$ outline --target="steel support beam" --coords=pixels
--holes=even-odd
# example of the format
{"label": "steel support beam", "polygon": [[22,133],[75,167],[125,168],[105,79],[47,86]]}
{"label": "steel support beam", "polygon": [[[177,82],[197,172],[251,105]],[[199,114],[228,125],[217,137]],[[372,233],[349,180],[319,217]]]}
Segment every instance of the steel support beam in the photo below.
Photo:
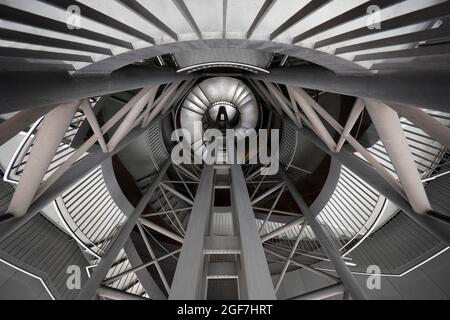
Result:
{"label": "steel support beam", "polygon": [[[299,262],[293,257],[293,258],[289,260],[291,264],[309,271],[334,282],[340,282],[339,278],[333,276],[329,274]],[[266,248],[265,251],[270,254],[276,257],[280,258],[284,260],[288,259],[289,258],[276,252],[272,250]]]}
{"label": "steel support beam", "polygon": [[264,242],[266,242],[278,236],[283,233],[288,231],[293,228],[304,223],[305,221],[305,217],[301,217],[279,228],[268,234],[261,237],[261,241]]}
{"label": "steel support beam", "polygon": [[109,278],[104,281],[105,284],[110,284],[115,282],[119,280],[123,277],[131,273],[138,273],[143,270],[153,265],[157,262],[159,262],[175,255],[181,252],[181,249],[170,253],[151,261],[125,271],[122,273],[113,277]]}
{"label": "steel support beam", "polygon": [[39,107],[59,104],[71,101],[110,94],[129,90],[140,89],[147,86],[158,85],[194,78],[194,75],[179,74],[171,70],[155,69],[145,67],[129,66],[105,76],[101,76],[95,75],[76,78],[64,72],[58,72],[38,73],[34,72],[12,73],[0,73],[0,114],[8,113],[35,107]]}
{"label": "steel support beam", "polygon": [[170,292],[170,286],[164,273],[164,272],[159,263],[148,239],[146,235],[145,231],[139,222],[137,224],[140,233],[143,239],[147,249],[153,261],[155,261],[155,266],[162,282],[165,289],[168,295]]}
{"label": "steel support beam", "polygon": [[326,254],[334,266],[343,284],[354,300],[365,300],[367,299],[364,292],[359,285],[342,258],[340,254],[334,246],[313,214],[294,184],[293,184],[284,171],[280,170],[279,174],[285,182],[287,187],[296,203],[304,215]]}
{"label": "steel support beam", "polygon": [[164,183],[161,183],[161,186],[165,189],[170,192],[181,200],[182,200],[189,204],[193,206],[194,204],[194,202],[190,199],[185,196],[173,188]]}
{"label": "steel support beam", "polygon": [[336,144],[333,138],[316,112],[310,104],[303,95],[296,90],[292,89],[288,89],[293,96],[296,101],[307,117],[311,124],[314,130],[328,146],[332,150],[336,150]]}
{"label": "steel support beam", "polygon": [[259,196],[255,199],[251,201],[251,204],[252,206],[258,203],[266,198],[270,195],[277,191],[278,190],[284,187],[284,183],[283,182],[279,184],[270,189]]}
{"label": "steel support beam", "polygon": [[343,132],[337,144],[335,152],[340,152],[341,149],[349,135],[359,117],[363,111],[365,106],[364,101],[361,99],[357,99],[354,106],[353,107],[346,124],[344,128]]}
{"label": "steel support beam", "polygon": [[300,231],[288,257],[286,259],[285,264],[280,275],[279,276],[275,285],[275,292],[278,292],[279,289],[288,269],[295,254],[302,237],[304,231],[307,225],[308,224],[303,224],[303,225]]}
{"label": "steel support beam", "polygon": [[358,97],[375,99],[391,103],[396,103],[428,108],[434,110],[450,113],[450,106],[447,101],[450,101],[450,93],[448,89],[450,81],[450,72],[445,71],[438,73],[428,73],[424,72],[370,75],[339,75],[325,69],[318,67],[291,67],[271,70],[271,74],[264,74],[250,75],[251,78],[283,84],[290,86],[324,91]]}
{"label": "steel support beam", "polygon": [[9,206],[7,213],[17,217],[25,215],[34,199],[42,181],[70,124],[76,111],[81,102],[72,102],[67,104],[63,104],[47,114],[40,125],[37,133],[35,137],[32,149],[20,180]]}
{"label": "steel support beam", "polygon": [[450,128],[449,128],[426,112],[418,108],[410,106],[406,106],[397,104],[389,104],[390,107],[395,110],[398,114],[407,119],[413,123],[419,128],[421,129],[431,137],[447,148],[450,148]]}
{"label": "steel support beam", "polygon": [[4,122],[0,123],[0,147],[22,131],[26,130],[30,126],[37,120],[45,115],[52,110],[58,106],[45,106],[43,107],[37,108],[29,110],[25,110],[18,113],[13,116],[9,119]]}
{"label": "steel support beam", "polygon": [[158,86],[154,86],[152,87],[147,87],[142,90],[135,96],[132,99],[129,103],[133,105],[132,109],[128,113],[118,127],[111,138],[108,143],[108,150],[111,152],[133,127],[134,123],[139,116],[143,110],[147,105],[150,110],[153,105],[153,102],[157,93]]}
{"label": "steel support beam", "polygon": [[84,99],[81,104],[80,108],[83,112],[84,113],[89,124],[91,128],[101,147],[103,152],[107,153],[108,151],[106,143],[102,132],[96,116],[88,99]]}
{"label": "steel support beam", "polygon": [[95,269],[91,277],[81,290],[77,296],[77,300],[82,300],[93,299],[105,278],[108,272],[111,268],[120,252],[124,246],[134,228],[158,186],[171,164],[171,161],[167,160],[161,169],[146,192],[141,199],[132,214],[126,221],[115,238],[113,240],[106,252],[102,257],[99,264]]}
{"label": "steel support beam", "polygon": [[234,211],[234,215],[241,241],[241,270],[243,277],[242,282],[245,286],[241,292],[243,298],[250,300],[275,300],[276,298],[273,284],[259,233],[255,221],[255,217],[241,166],[236,164],[231,164],[231,188],[232,204]]}
{"label": "steel support beam", "polygon": [[204,255],[205,237],[209,224],[209,220],[213,204],[213,187],[215,172],[214,166],[209,165],[205,165],[202,172],[194,204],[191,213],[183,245],[172,284],[171,292],[169,298],[171,300],[192,300],[201,299],[202,287],[204,273]]}
{"label": "steel support beam", "polygon": [[[136,270],[138,267],[144,265],[140,255],[136,249],[131,236],[124,245],[124,251],[132,267],[131,270],[135,270],[129,273],[134,272],[139,280],[139,281],[149,297],[152,299],[163,300],[168,298],[164,294],[161,289],[158,285],[155,280],[146,268]],[[103,283],[107,284],[105,280]],[[115,281],[107,283],[114,283]]]}
{"label": "steel support beam", "polygon": [[141,224],[169,238],[178,242],[179,243],[183,243],[183,238],[180,236],[146,219],[141,218],[140,221]]}
{"label": "steel support beam", "polygon": [[371,99],[366,99],[366,107],[391,160],[397,174],[402,184],[404,190],[411,205],[416,212],[420,214],[425,214],[432,210],[418,171],[417,166],[412,156],[410,148],[407,141],[397,113],[385,104]]}

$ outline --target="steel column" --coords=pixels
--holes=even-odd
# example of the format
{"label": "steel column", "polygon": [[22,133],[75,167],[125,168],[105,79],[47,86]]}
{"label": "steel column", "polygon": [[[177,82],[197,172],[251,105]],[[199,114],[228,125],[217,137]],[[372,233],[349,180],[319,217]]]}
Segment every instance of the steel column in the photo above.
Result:
{"label": "steel column", "polygon": [[280,169],[279,174],[285,182],[293,198],[304,215],[317,238],[328,257],[333,264],[339,276],[345,287],[354,300],[365,300],[367,299],[363,291],[350,271],[339,253],[333,245],[312,212],[310,210],[308,206],[294,184],[290,180],[286,174]]}
{"label": "steel column", "polygon": [[172,284],[171,292],[169,298],[171,300],[189,300],[202,299],[201,294],[202,290],[201,285],[203,283],[204,251],[205,235],[209,226],[209,220],[213,204],[213,187],[215,172],[214,166],[208,165],[204,165],[188,225],[181,252]]}
{"label": "steel column", "polygon": [[255,300],[272,300],[276,299],[274,288],[260,236],[255,221],[255,217],[246,184],[244,175],[240,165],[231,164],[231,185],[232,205],[234,210],[236,222],[241,241],[241,271],[244,278],[242,282],[247,286],[241,293],[244,299]]}

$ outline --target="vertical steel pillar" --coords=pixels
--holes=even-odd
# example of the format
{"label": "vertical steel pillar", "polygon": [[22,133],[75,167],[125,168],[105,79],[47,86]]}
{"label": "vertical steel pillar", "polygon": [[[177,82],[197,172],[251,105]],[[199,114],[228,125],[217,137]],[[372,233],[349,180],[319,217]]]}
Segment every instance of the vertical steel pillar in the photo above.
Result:
{"label": "vertical steel pillar", "polygon": [[130,234],[134,228],[155,191],[158,187],[160,182],[166,173],[171,164],[171,160],[167,160],[138,204],[129,218],[128,218],[111,244],[106,253],[101,259],[99,264],[95,269],[91,277],[78,294],[77,299],[80,300],[84,300],[93,299],[105,278],[108,272],[111,268],[120,252],[129,238]]}
{"label": "vertical steel pillar", "polygon": [[279,174],[285,182],[293,198],[304,215],[317,238],[328,257],[333,264],[343,284],[354,300],[365,300],[367,299],[363,291],[350,271],[339,253],[333,245],[320,225],[297,189],[284,172],[280,169]]}
{"label": "vertical steel pillar", "polygon": [[190,300],[201,299],[202,287],[204,272],[204,252],[203,254],[206,233],[209,226],[209,220],[213,204],[215,168],[211,165],[204,165],[187,229],[183,245],[172,284],[171,292],[169,298],[171,300]]}
{"label": "vertical steel pillar", "polygon": [[242,282],[245,286],[241,292],[243,299],[254,300],[275,300],[276,298],[273,284],[261,240],[255,220],[255,216],[253,210],[241,166],[232,163],[231,168],[231,187],[232,203],[235,213],[235,217],[241,243],[241,271],[244,278]]}

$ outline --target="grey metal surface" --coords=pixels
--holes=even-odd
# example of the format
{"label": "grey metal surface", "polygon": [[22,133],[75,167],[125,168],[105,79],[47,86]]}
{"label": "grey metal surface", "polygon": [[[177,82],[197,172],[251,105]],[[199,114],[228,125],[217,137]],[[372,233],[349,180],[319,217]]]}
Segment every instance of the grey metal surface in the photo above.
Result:
{"label": "grey metal surface", "polygon": [[402,212],[400,212],[363,242],[358,248],[351,253],[352,262],[356,264],[356,267],[351,267],[352,271],[362,272],[365,273],[370,265],[376,265],[380,267],[382,274],[391,275],[400,275],[444,249],[445,245]]}
{"label": "grey metal surface", "polygon": [[40,214],[38,214],[11,236],[0,242],[1,258],[12,264],[22,268],[31,274],[35,273],[39,276],[44,276],[43,280],[48,286],[56,298],[65,299],[73,299],[77,294],[79,290],[70,290],[67,285],[68,271],[68,266],[79,266],[81,269],[82,283],[85,283],[87,276],[83,269],[88,266],[88,262],[82,253],[76,242]]}
{"label": "grey metal surface", "polygon": [[269,271],[266,262],[265,255],[257,227],[254,221],[254,214],[248,192],[246,189],[245,179],[240,165],[232,164],[230,169],[231,173],[231,184],[232,202],[239,235],[241,242],[241,267],[243,288],[241,290],[242,298],[252,300],[275,300],[275,294]]}
{"label": "grey metal surface", "polygon": [[203,169],[199,184],[195,201],[190,218],[178,264],[176,269],[169,299],[174,300],[189,300],[202,299],[202,290],[201,286],[203,279],[204,256],[203,252],[205,237],[209,223],[209,218],[211,213],[213,202],[213,189],[215,173],[214,167],[205,165]]}

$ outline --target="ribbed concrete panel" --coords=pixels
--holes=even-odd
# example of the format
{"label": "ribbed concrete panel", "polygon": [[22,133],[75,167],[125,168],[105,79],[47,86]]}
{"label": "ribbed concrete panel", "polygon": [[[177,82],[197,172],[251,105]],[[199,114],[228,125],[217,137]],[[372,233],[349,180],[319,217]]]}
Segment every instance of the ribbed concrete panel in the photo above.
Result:
{"label": "ribbed concrete panel", "polygon": [[67,268],[74,265],[81,267],[82,283],[86,282],[86,273],[83,269],[89,265],[76,242],[41,215],[37,215],[10,237],[0,243],[0,248],[3,252],[3,259],[13,264],[19,262],[23,269],[31,273],[38,270],[38,274],[46,275],[44,281],[49,284],[49,288],[54,288],[54,293],[55,297],[65,299],[73,299],[79,291],[68,289],[66,282],[68,276],[67,272]]}
{"label": "ribbed concrete panel", "polygon": [[390,274],[399,275],[424,260],[423,257],[430,257],[446,247],[424,229],[419,226],[405,214],[400,212],[387,223],[368,238],[356,249],[350,255],[354,264],[358,265],[353,269],[362,272],[366,272],[367,267],[371,265],[375,265],[379,266],[383,274]]}

